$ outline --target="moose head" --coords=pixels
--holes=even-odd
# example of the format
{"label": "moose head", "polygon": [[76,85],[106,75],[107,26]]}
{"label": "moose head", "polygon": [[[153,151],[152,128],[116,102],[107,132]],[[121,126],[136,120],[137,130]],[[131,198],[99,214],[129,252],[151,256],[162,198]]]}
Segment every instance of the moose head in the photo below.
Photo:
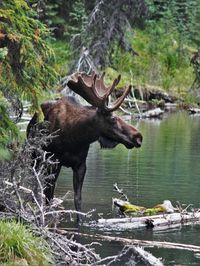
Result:
{"label": "moose head", "polygon": [[[50,132],[58,132],[56,137],[52,141],[45,149],[52,154],[54,154],[54,158],[59,161],[52,170],[56,178],[48,180],[44,192],[48,202],[53,198],[55,185],[59,173],[62,166],[71,167],[73,171],[74,201],[76,210],[81,211],[81,192],[86,170],[86,160],[90,144],[95,141],[99,141],[102,148],[113,148],[118,144],[122,144],[128,149],[140,147],[142,142],[142,135],[136,128],[122,120],[119,116],[115,115],[113,112],[118,109],[131,89],[131,86],[126,87],[123,94],[111,105],[109,103],[109,97],[116,87],[120,80],[120,76],[113,81],[112,85],[107,87],[104,83],[104,73],[100,78],[93,72],[91,76],[81,72],[72,74],[67,84],[70,89],[84,98],[92,106],[84,106],[78,103],[74,97],[64,97],[55,101],[49,101],[42,104],[41,107],[45,118],[49,123]],[[34,116],[27,127],[29,132],[36,120]]]}
{"label": "moose head", "polygon": [[126,97],[129,93],[131,89],[131,85],[126,88],[121,96],[110,106],[108,105],[109,101],[109,97],[116,87],[120,81],[121,76],[119,75],[113,82],[111,86],[106,87],[104,83],[104,79],[105,71],[100,78],[93,71],[92,75],[88,75],[84,73],[79,72],[72,75],[68,83],[69,88],[81,96],[89,103],[96,108],[96,120],[99,126],[100,135],[98,140],[102,148],[113,148],[120,143],[125,145],[129,149],[135,147],[137,148],[141,146],[142,141],[142,137],[140,133],[133,127],[125,122],[118,116],[114,115],[113,112],[118,109]]}

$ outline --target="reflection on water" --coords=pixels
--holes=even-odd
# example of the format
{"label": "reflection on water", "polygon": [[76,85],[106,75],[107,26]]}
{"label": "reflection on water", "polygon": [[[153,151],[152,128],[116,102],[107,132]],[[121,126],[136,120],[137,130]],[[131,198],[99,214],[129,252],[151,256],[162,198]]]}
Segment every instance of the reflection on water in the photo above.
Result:
{"label": "reflection on water", "polygon": [[[175,206],[177,201],[187,204],[193,204],[195,208],[200,206],[199,190],[200,180],[199,174],[200,170],[200,143],[199,139],[200,129],[200,117],[195,117],[189,116],[185,113],[176,113],[168,116],[161,120],[142,120],[136,125],[143,134],[144,141],[141,149],[127,150],[124,146],[120,145],[112,150],[100,150],[99,145],[96,143],[91,146],[87,162],[88,168],[83,188],[83,210],[87,211],[94,208],[97,210],[94,216],[95,219],[99,213],[112,216],[112,210],[111,206],[112,198],[118,196],[113,190],[113,184],[117,183],[119,187],[123,188],[132,203],[150,207],[168,198]],[[123,236],[127,236],[132,238],[179,242],[200,245],[200,238],[196,237],[200,229],[200,226],[189,226],[173,230],[159,232],[151,231],[137,230],[133,232],[114,232]],[[193,256],[193,253],[174,250],[160,249],[152,249],[151,252],[156,256],[165,258],[165,265],[172,265],[180,263],[182,265],[200,265],[200,261]],[[63,168],[59,180],[56,191],[57,195],[64,195],[66,191],[72,190],[72,174],[70,169]],[[109,255],[117,252],[122,247],[118,244],[107,244],[107,247],[100,252]],[[67,208],[73,208],[73,202],[66,203]]]}

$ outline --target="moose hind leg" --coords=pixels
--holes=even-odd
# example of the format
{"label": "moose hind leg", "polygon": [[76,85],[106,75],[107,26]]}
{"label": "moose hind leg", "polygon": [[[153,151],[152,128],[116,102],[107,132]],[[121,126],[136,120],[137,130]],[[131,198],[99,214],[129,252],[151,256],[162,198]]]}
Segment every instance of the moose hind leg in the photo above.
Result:
{"label": "moose hind leg", "polygon": [[[85,162],[84,162],[76,168],[73,168],[73,177],[74,195],[74,200],[75,208],[77,211],[81,211],[81,195],[82,187],[84,179],[84,178],[86,171],[86,166]],[[79,214],[77,217],[78,222],[80,219]]]}
{"label": "moose hind leg", "polygon": [[47,171],[49,172],[48,176],[51,175],[51,177],[47,177],[45,181],[45,183],[44,194],[46,198],[46,202],[47,204],[53,199],[54,195],[55,185],[60,172],[61,166],[59,165],[57,165],[52,168],[51,166],[51,171]]}

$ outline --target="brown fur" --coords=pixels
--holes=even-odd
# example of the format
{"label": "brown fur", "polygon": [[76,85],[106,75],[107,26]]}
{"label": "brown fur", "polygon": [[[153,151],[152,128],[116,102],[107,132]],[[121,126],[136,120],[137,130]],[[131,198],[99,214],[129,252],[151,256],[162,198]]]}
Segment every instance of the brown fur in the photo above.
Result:
{"label": "brown fur", "polygon": [[[83,106],[79,104],[71,97],[64,97],[59,100],[43,103],[41,107],[45,118],[49,123],[50,127],[50,133],[58,130],[57,135],[58,135],[46,149],[48,151],[54,154],[54,158],[59,160],[59,165],[54,169],[55,179],[53,180],[48,180],[48,184],[44,192],[49,202],[53,197],[55,185],[61,166],[71,167],[73,170],[73,175],[74,195],[75,207],[77,211],[81,211],[81,191],[86,170],[86,160],[90,144],[95,141],[99,141],[102,147],[107,148],[112,148],[120,143],[124,145],[129,149],[141,146],[142,139],[142,135],[132,126],[123,121],[120,117],[114,115],[110,112],[106,112],[94,107]],[[30,121],[29,128],[29,132],[32,125]]]}

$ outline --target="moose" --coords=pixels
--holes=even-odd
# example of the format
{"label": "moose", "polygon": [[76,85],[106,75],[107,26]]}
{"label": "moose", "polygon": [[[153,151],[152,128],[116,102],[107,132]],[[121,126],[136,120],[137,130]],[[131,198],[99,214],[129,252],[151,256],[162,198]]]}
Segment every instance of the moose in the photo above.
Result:
{"label": "moose", "polygon": [[[100,143],[101,148],[113,148],[118,144],[123,144],[127,149],[138,148],[142,145],[142,135],[136,128],[122,120],[119,116],[113,114],[114,111],[118,109],[131,89],[131,85],[126,87],[122,95],[110,106],[109,101],[109,95],[114,91],[120,80],[120,75],[114,80],[111,86],[106,86],[104,82],[104,77],[105,73],[100,77],[93,72],[90,76],[83,72],[77,72],[71,75],[67,83],[68,87],[74,92],[84,98],[90,105],[84,106],[79,103],[76,98],[71,96],[63,97],[54,101],[50,101],[44,102],[41,106],[45,121],[48,121],[50,133],[57,132],[55,137],[48,145],[45,150],[53,154],[54,158],[60,162],[51,170],[55,178],[47,180],[44,192],[47,202],[53,200],[55,186],[61,167],[63,166],[72,168],[73,172],[74,204],[77,211],[81,211],[81,192],[86,170],[86,160],[90,144],[96,141]],[[29,124],[27,130],[27,136],[37,122],[37,115],[34,115]]]}

